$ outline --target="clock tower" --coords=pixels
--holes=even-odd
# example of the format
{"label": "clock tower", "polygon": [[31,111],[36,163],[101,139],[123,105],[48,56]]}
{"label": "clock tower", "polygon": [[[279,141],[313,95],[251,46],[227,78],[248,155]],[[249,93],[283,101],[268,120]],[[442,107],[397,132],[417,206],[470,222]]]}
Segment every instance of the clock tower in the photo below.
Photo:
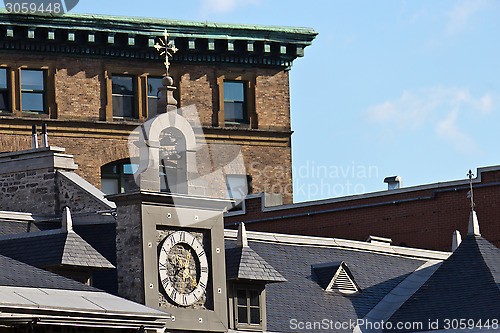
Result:
{"label": "clock tower", "polygon": [[[198,173],[201,147],[198,133],[193,129],[192,120],[183,116],[190,113],[171,107],[177,104],[172,93],[174,89],[172,79],[168,76],[163,79],[162,96],[163,112],[143,124],[128,138],[132,165],[136,166],[135,178],[139,191],[108,196],[117,206],[116,248],[117,256],[118,295],[171,314],[171,320],[165,329],[223,332],[228,330],[224,238],[223,213],[234,202],[226,198],[225,173],[221,170],[201,177]],[[232,157],[231,174],[238,170]],[[216,197],[213,193],[224,194]]]}

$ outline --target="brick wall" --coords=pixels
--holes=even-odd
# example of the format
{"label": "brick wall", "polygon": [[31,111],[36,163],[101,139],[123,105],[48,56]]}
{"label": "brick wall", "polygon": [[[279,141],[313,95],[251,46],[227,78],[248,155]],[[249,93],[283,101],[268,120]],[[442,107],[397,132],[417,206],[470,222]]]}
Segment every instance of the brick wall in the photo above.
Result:
{"label": "brick wall", "polygon": [[[291,168],[290,117],[290,104],[288,84],[288,72],[282,69],[260,68],[243,68],[208,65],[173,64],[171,70],[173,76],[179,89],[176,93],[180,106],[195,104],[199,113],[201,123],[212,130],[206,140],[212,143],[227,143],[241,145],[247,167],[256,187],[254,194],[266,187],[264,183],[271,181],[276,185],[274,191],[287,187],[287,192],[284,196],[284,203],[292,203],[291,170],[282,178],[265,180],[258,176],[257,168],[252,168],[250,163],[257,160],[260,164],[259,168]],[[45,57],[41,56],[2,54],[0,58],[5,63],[14,66],[46,66],[55,69],[55,93],[57,109],[57,119],[49,119],[43,116],[15,117],[8,114],[0,116],[0,152],[29,149],[31,145],[29,136],[32,124],[41,125],[42,121],[48,122],[51,145],[67,148],[67,152],[74,155],[79,168],[76,172],[95,186],[100,188],[100,167],[106,163],[129,157],[126,142],[129,131],[139,125],[140,121],[126,122],[121,121],[105,122],[106,114],[107,95],[105,73],[114,67],[116,73],[129,68],[131,73],[148,73],[155,76],[162,72],[162,64],[155,62],[112,61],[95,58],[63,57]],[[216,127],[219,108],[219,92],[216,78],[227,71],[233,73],[241,72],[255,78],[255,110],[258,121],[257,129],[251,130],[240,128],[225,129]],[[101,127],[99,134],[94,130]]]}
{"label": "brick wall", "polygon": [[[262,212],[260,197],[246,200],[246,214],[224,218],[226,225],[236,229],[235,223],[249,221],[246,225],[248,230],[349,239],[364,241],[371,235],[392,238],[393,244],[419,248],[447,251],[451,251],[452,234],[454,230],[459,230],[464,238],[467,234],[468,222],[470,210],[470,201],[467,197],[469,188],[466,180],[459,184],[436,186],[429,185],[426,189],[415,189],[404,192],[395,192],[389,191],[378,194],[350,197],[278,207]],[[500,231],[498,219],[500,215],[500,170],[481,172],[481,182],[474,183],[474,197],[482,236],[500,248]]]}

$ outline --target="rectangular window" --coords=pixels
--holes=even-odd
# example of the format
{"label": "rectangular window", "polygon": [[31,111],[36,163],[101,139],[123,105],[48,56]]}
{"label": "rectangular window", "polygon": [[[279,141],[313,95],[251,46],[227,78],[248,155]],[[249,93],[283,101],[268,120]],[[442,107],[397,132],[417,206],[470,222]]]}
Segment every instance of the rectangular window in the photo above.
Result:
{"label": "rectangular window", "polygon": [[8,77],[7,79],[8,72],[6,68],[0,68],[0,112],[10,112],[10,102],[8,84]]}
{"label": "rectangular window", "polygon": [[148,105],[148,118],[154,117],[158,112],[158,102],[161,95],[159,89],[161,87],[163,87],[162,82],[162,78],[156,77],[148,77],[147,79],[148,99],[147,101]]}
{"label": "rectangular window", "polygon": [[131,76],[112,76],[112,94],[113,116],[123,118],[138,118],[136,107],[135,96],[135,89],[134,78]]}
{"label": "rectangular window", "polygon": [[236,321],[237,325],[244,325],[254,326],[261,325],[260,295],[260,291],[253,289],[240,289],[238,288],[236,292],[236,309],[237,307],[236,316]]}
{"label": "rectangular window", "polygon": [[46,113],[46,106],[45,95],[46,91],[45,86],[45,72],[42,70],[37,70],[21,69],[21,101],[22,111],[42,113]]}
{"label": "rectangular window", "polygon": [[224,101],[224,117],[226,123],[240,123],[247,124],[249,123],[247,106],[246,95],[245,82],[241,81],[224,81],[223,85]]}

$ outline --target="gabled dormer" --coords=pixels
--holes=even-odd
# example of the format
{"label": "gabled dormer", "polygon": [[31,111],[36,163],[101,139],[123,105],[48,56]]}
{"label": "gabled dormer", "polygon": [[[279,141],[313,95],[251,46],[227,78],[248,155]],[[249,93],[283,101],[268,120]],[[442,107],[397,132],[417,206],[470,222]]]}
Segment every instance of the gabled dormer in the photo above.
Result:
{"label": "gabled dormer", "polygon": [[315,278],[318,284],[326,291],[331,292],[338,291],[344,294],[353,294],[361,291],[361,289],[356,282],[352,273],[345,262],[332,262],[312,265],[311,267],[313,274],[313,278]]}
{"label": "gabled dormer", "polygon": [[287,281],[284,277],[258,254],[249,247],[244,223],[241,223],[238,230],[238,235],[236,247],[226,249],[226,273],[228,293],[229,317],[229,328],[239,330],[266,331],[266,316],[265,285],[270,283]]}

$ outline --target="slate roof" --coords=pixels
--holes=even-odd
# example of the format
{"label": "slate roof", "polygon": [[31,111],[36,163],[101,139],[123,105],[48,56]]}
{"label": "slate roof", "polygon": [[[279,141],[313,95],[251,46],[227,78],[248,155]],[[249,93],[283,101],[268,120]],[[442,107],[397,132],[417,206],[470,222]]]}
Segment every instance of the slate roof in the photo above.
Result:
{"label": "slate roof", "polygon": [[235,247],[226,249],[226,277],[228,280],[233,279],[243,279],[267,282],[282,282],[287,280],[284,277],[249,247]]}
{"label": "slate roof", "polygon": [[92,287],[4,256],[0,255],[0,324],[5,325],[29,323],[35,320],[38,324],[73,325],[88,327],[133,328],[161,329],[165,326],[169,315],[122,298],[108,294]]}
{"label": "slate roof", "polygon": [[13,235],[0,238],[0,254],[7,256],[36,267],[44,267],[58,265],[66,265],[83,267],[96,269],[115,268],[112,264],[77,234],[71,231],[67,232],[60,229],[55,230],[36,232],[17,235]]}
{"label": "slate roof", "polygon": [[319,264],[314,264],[311,266],[314,273],[314,277],[318,283],[323,289],[327,288],[338,269],[341,266],[342,262],[331,262],[333,263]]}
{"label": "slate roof", "polygon": [[97,291],[98,289],[89,286],[61,276],[29,265],[5,256],[0,255],[0,286],[22,287],[35,288],[43,288],[88,291]]}
{"label": "slate roof", "polygon": [[[429,320],[434,321],[439,320],[439,328],[443,329],[445,319],[471,319],[476,322],[481,319],[482,321],[495,319],[500,320],[500,250],[479,235],[468,235],[454,252],[436,271],[409,300],[399,308],[389,320],[394,323],[401,321],[419,321],[427,324]],[[405,330],[393,330],[390,332],[405,332]]]}
{"label": "slate roof", "polygon": [[[318,332],[318,329],[291,329],[290,320],[320,322],[324,319],[343,322],[355,321],[362,318],[376,305],[381,301],[384,296],[419,267],[428,261],[427,260],[370,251],[360,249],[363,244],[357,249],[344,248],[337,246],[295,244],[267,241],[253,241],[249,239],[249,246],[286,278],[286,282],[273,284],[266,286],[267,331],[306,332]],[[347,296],[337,292],[328,292],[323,289],[320,282],[313,276],[312,265],[317,264],[344,261],[363,292]],[[226,240],[226,247],[233,246],[236,242],[232,240]],[[344,331],[352,333],[352,328]]]}

